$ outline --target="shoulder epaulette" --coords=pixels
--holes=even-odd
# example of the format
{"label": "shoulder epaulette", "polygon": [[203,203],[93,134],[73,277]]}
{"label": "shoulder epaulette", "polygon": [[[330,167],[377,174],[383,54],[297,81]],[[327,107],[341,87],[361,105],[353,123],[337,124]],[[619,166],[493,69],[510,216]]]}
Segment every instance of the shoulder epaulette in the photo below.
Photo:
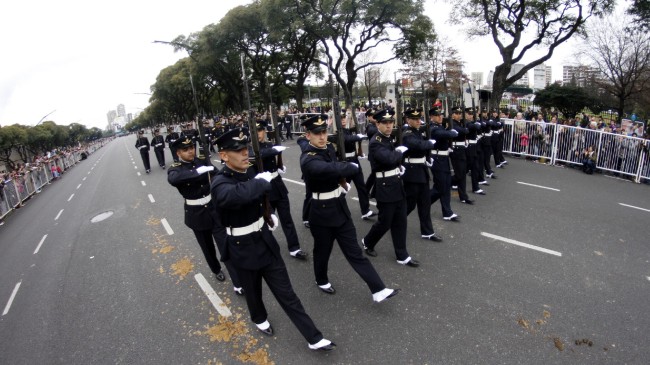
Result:
{"label": "shoulder epaulette", "polygon": [[317,153],[315,152],[308,152],[307,154],[311,156],[317,155]]}
{"label": "shoulder epaulette", "polygon": [[382,141],[381,137],[380,136],[376,136],[375,139],[380,142]]}
{"label": "shoulder epaulette", "polygon": [[179,162],[175,162],[170,166],[173,167],[177,167],[181,166],[181,163]]}

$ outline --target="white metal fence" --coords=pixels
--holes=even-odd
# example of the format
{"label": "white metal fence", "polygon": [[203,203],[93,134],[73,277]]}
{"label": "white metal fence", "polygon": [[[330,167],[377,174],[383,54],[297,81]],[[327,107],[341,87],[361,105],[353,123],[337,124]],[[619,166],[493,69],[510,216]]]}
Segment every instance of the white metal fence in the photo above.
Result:
{"label": "white metal fence", "polygon": [[620,175],[632,177],[637,183],[644,179],[650,179],[650,156],[649,152],[650,142],[640,138],[591,129],[540,122],[509,119],[504,119],[503,152],[529,157],[544,159],[553,164],[560,163],[582,165],[584,161],[584,151],[592,147],[597,156],[596,168],[605,171]]}

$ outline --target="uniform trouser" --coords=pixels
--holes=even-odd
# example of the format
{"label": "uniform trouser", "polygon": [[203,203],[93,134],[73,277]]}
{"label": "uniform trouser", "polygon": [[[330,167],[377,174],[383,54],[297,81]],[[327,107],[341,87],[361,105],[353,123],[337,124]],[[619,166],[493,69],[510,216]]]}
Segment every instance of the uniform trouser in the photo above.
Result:
{"label": "uniform trouser", "polygon": [[143,161],[144,166],[145,170],[150,170],[150,165],[149,152],[150,151],[142,149],[144,150],[140,150],[140,154]]}
{"label": "uniform trouser", "polygon": [[159,166],[163,167],[165,164],[164,149],[161,149],[163,148],[157,149],[155,148],[154,150]]}
{"label": "uniform trouser", "polygon": [[454,176],[452,179],[452,184],[457,186],[460,200],[467,200],[468,196],[466,190],[466,181],[467,165],[466,152],[464,148],[456,148],[450,157],[452,166],[454,170]]}
{"label": "uniform trouser", "polygon": [[365,184],[366,190],[370,196],[372,195],[371,193],[375,183],[376,177],[375,173],[373,173],[372,170],[367,179]]}
{"label": "uniform trouser", "polygon": [[323,335],[316,327],[313,321],[306,312],[300,300],[294,291],[284,262],[281,258],[273,256],[271,263],[257,270],[250,270],[241,268],[237,268],[238,273],[243,287],[251,319],[255,324],[260,324],[267,320],[268,315],[263,301],[262,292],[262,279],[264,279],[272,293],[284,311],[309,344],[314,344],[323,339]]}
{"label": "uniform trouser", "polygon": [[467,165],[471,171],[470,175],[471,177],[471,185],[472,191],[476,191],[480,189],[478,182],[480,181],[480,175],[481,165],[478,158],[477,153],[477,144],[470,144],[466,149]]}
{"label": "uniform trouser", "polygon": [[501,164],[504,160],[502,152],[503,148],[503,142],[501,136],[501,134],[497,134],[492,136],[491,142],[493,153],[495,165],[497,165]]}
{"label": "uniform trouser", "polygon": [[483,168],[484,155],[483,152],[482,146],[479,139],[479,143],[476,144],[476,162],[475,162],[478,175],[478,181],[484,181],[485,179],[485,172]]}
{"label": "uniform trouser", "polygon": [[290,205],[288,197],[284,196],[278,200],[274,200],[270,202],[273,209],[277,212],[280,223],[284,234],[286,238],[289,252],[292,252],[300,249],[300,245],[297,234],[294,222],[293,221],[290,210]]}
{"label": "uniform trouser", "polygon": [[361,211],[362,215],[368,213],[370,207],[369,202],[368,189],[367,191],[362,169],[358,160],[348,160],[349,162],[353,162],[360,166],[357,173],[349,179],[347,181],[348,183],[353,182],[357,191]]}
{"label": "uniform trouser", "polygon": [[311,202],[312,194],[311,190],[310,189],[306,184],[305,186],[305,197],[303,203],[302,214],[302,218],[303,222],[307,222],[310,220],[308,219],[309,213],[309,206]]}
{"label": "uniform trouser", "polygon": [[449,166],[449,158],[446,156],[434,156],[434,165],[431,167],[433,179],[433,187],[431,190],[430,200],[431,204],[435,203],[439,198],[441,205],[443,217],[450,217],[453,213],[450,202],[451,194],[451,174]]}
{"label": "uniform trouser", "polygon": [[396,202],[377,202],[378,212],[378,218],[364,238],[364,243],[368,248],[373,249],[388,230],[390,229],[395,253],[397,260],[404,261],[409,257],[406,247],[406,231],[407,225],[406,202],[404,200]]}
{"label": "uniform trouser", "polygon": [[285,124],[286,134],[286,139],[293,139],[291,132],[291,124]]}
{"label": "uniform trouser", "polygon": [[329,283],[328,274],[328,263],[333,247],[334,239],[338,242],[340,248],[344,256],[348,262],[357,273],[366,283],[373,294],[382,290],[386,287],[372,264],[363,254],[357,240],[356,231],[351,219],[347,219],[344,224],[338,227],[327,227],[316,224],[311,224],[310,230],[314,239],[314,248],[313,252],[314,262],[314,270],[316,281],[318,285],[325,285]]}
{"label": "uniform trouser", "polygon": [[[207,230],[197,231],[199,230],[193,230],[193,231],[209,267],[214,274],[219,273],[222,269],[217,256],[214,242],[220,239],[218,233],[213,231]],[[231,278],[234,287],[241,287],[241,285],[236,271],[230,262],[226,262],[225,265]]]}
{"label": "uniform trouser", "polygon": [[406,193],[407,207],[407,216],[415,209],[416,205],[420,224],[420,229],[421,235],[430,235],[434,233],[434,231],[431,220],[431,209],[430,211],[431,201],[430,191],[428,187],[428,183],[417,183],[405,182],[404,185]]}
{"label": "uniform trouser", "polygon": [[[490,159],[492,155],[492,150],[491,139],[487,141],[490,143],[483,143],[481,144],[481,148],[483,152],[483,167],[484,171],[488,174],[492,174],[494,172],[493,171],[490,164]],[[492,138],[490,137],[483,137],[486,138]]]}
{"label": "uniform trouser", "polygon": [[174,148],[170,147],[170,151],[172,156],[172,158],[174,162],[179,162],[179,160],[177,154],[176,155],[177,148]]}

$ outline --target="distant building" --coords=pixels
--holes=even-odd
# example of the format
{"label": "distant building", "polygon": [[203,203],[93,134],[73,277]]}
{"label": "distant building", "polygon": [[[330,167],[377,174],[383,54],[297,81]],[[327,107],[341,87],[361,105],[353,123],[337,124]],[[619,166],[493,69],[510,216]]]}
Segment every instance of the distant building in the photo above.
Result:
{"label": "distant building", "polygon": [[481,88],[483,84],[483,72],[472,72],[471,75],[471,79],[477,89]]}
{"label": "distant building", "polygon": [[493,81],[494,71],[489,71],[486,82],[485,89],[490,90],[492,90],[493,85]]}
{"label": "distant building", "polygon": [[551,71],[552,73],[551,67],[544,64],[540,64],[533,69],[533,90],[540,90],[545,88],[551,84]]}
{"label": "distant building", "polygon": [[[513,85],[518,86],[522,86],[529,87],[529,81],[527,73],[525,73],[522,77],[514,82]],[[523,69],[525,65],[516,63],[512,65],[511,71],[509,73],[507,77],[509,78],[519,72]]]}
{"label": "distant building", "polygon": [[563,72],[562,85],[568,85],[574,82],[576,86],[582,87],[586,87],[592,78],[599,78],[599,71],[596,69],[588,66],[580,65],[575,66],[569,65],[563,65]]}
{"label": "distant building", "polygon": [[125,117],[126,116],[125,107],[123,104],[119,104],[117,107],[117,116],[121,117]]}
{"label": "distant building", "polygon": [[113,129],[114,121],[117,116],[117,112],[114,110],[110,110],[107,114],[108,130],[112,130]]}

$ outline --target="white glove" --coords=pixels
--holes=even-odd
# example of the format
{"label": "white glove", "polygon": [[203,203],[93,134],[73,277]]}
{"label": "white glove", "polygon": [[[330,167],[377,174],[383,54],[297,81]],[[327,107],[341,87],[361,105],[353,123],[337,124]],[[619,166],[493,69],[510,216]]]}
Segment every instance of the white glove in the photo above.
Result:
{"label": "white glove", "polygon": [[278,152],[282,152],[288,148],[289,147],[281,146],[277,145],[279,146],[274,146],[272,147],[274,150]]}
{"label": "white glove", "polygon": [[287,166],[283,166],[283,168],[282,169],[278,168],[277,171],[281,174],[285,174],[287,170]]}
{"label": "white glove", "polygon": [[400,152],[403,153],[407,151],[408,149],[408,147],[404,146],[397,146],[395,149]]}
{"label": "white glove", "polygon": [[278,226],[278,219],[276,215],[275,214],[271,214],[271,218],[273,223],[273,227],[272,227],[267,224],[268,227],[270,231],[274,231]]}
{"label": "white glove", "polygon": [[349,162],[349,164],[353,165],[354,167],[358,169],[359,167],[359,165],[358,164],[353,162]]}
{"label": "white glove", "polygon": [[453,136],[458,136],[458,131],[454,129],[453,129],[450,131],[454,133],[451,133],[455,135]]}
{"label": "white glove", "polygon": [[196,169],[196,170],[199,174],[203,174],[209,171],[213,171],[214,170],[214,166],[201,166]]}
{"label": "white glove", "polygon": [[437,140],[430,139],[429,141],[432,146],[435,145],[436,141]]}
{"label": "white glove", "polygon": [[359,138],[363,139],[367,139],[367,135],[363,134],[357,134],[356,136]]}
{"label": "white glove", "polygon": [[260,173],[258,173],[255,177],[255,179],[263,179],[269,182],[273,179],[273,177],[271,173],[267,171]]}
{"label": "white glove", "polygon": [[426,166],[428,167],[432,167],[433,165],[433,158],[430,158],[426,161],[425,162]]}
{"label": "white glove", "polygon": [[350,191],[351,187],[351,185],[350,184],[346,182],[345,185],[345,187],[342,187],[344,191],[346,194]]}
{"label": "white glove", "polygon": [[399,176],[402,176],[405,172],[405,167],[401,165],[400,164],[399,169],[400,169]]}
{"label": "white glove", "polygon": [[358,159],[361,159],[359,160],[363,159],[367,159],[367,157],[364,153],[363,155],[358,156]]}

